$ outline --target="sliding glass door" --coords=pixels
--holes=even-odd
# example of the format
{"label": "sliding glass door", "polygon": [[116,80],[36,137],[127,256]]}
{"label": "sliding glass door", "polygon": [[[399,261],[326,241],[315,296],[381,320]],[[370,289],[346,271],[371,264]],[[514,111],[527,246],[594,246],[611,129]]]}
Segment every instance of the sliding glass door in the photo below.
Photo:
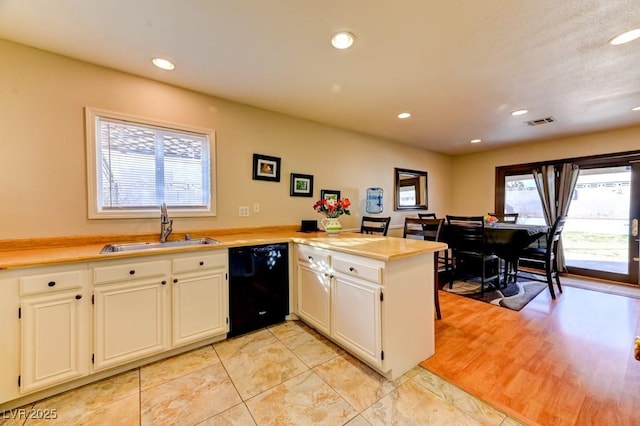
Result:
{"label": "sliding glass door", "polygon": [[[563,233],[563,242],[566,265],[570,273],[598,278],[638,284],[639,251],[638,224],[640,217],[640,164],[638,155],[625,155],[573,159],[569,161],[579,164],[580,172]],[[496,175],[496,210],[501,208],[506,212],[518,212],[520,223],[545,224],[539,197],[531,171],[536,165],[529,164],[498,168]]]}
{"label": "sliding glass door", "polygon": [[631,214],[631,165],[600,167],[580,170],[563,235],[565,259],[568,269],[586,275],[595,275],[612,278],[626,282],[637,282],[637,275],[633,277],[638,265],[634,264],[630,242],[634,240],[630,234]]}
{"label": "sliding glass door", "polygon": [[504,179],[505,190],[504,213],[519,213],[518,219],[518,223],[541,225],[545,225],[546,223],[541,202],[532,173],[508,175]]}

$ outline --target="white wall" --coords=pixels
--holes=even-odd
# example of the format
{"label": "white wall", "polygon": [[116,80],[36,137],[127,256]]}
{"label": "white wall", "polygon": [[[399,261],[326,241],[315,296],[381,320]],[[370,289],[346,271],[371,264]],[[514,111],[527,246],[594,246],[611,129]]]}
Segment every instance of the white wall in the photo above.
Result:
{"label": "white wall", "polygon": [[[342,221],[346,228],[357,227],[363,213],[366,188],[375,186],[384,188],[384,215],[392,215],[392,224],[399,225],[408,213],[399,214],[393,211],[393,167],[426,170],[429,174],[429,210],[442,215],[450,210],[450,185],[452,162],[450,157],[376,138],[350,132],[220,99],[0,40],[0,223],[0,239],[157,232],[160,221],[145,219],[113,220],[88,220],[84,126],[84,107],[88,106],[166,121],[215,129],[217,142],[217,218],[179,218],[174,221],[175,232],[187,232],[191,230],[296,224],[302,219],[321,219],[311,208],[321,189],[339,190],[353,201],[352,216]],[[282,177],[279,183],[252,180],[252,153],[282,157]],[[314,198],[289,197],[289,176],[291,172],[315,175]],[[252,206],[255,201],[261,204],[261,213],[245,218],[238,217],[238,206]]]}

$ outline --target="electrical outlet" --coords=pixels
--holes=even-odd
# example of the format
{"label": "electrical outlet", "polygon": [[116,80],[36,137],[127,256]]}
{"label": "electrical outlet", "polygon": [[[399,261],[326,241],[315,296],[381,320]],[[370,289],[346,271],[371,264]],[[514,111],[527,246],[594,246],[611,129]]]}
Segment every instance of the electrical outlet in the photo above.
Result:
{"label": "electrical outlet", "polygon": [[253,205],[253,212],[256,213],[260,213],[260,204],[257,202],[256,201]]}
{"label": "electrical outlet", "polygon": [[239,216],[242,217],[247,217],[250,215],[250,211],[248,206],[240,206],[239,209]]}

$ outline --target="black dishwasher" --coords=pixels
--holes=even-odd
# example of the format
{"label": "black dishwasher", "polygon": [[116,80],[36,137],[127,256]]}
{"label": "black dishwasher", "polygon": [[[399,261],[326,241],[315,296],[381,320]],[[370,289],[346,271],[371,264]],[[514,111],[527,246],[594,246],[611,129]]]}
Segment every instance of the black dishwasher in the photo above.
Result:
{"label": "black dishwasher", "polygon": [[229,288],[230,331],[228,337],[235,336],[283,321],[289,310],[289,284],[288,243],[283,243],[254,246],[229,248],[229,269],[230,273]]}

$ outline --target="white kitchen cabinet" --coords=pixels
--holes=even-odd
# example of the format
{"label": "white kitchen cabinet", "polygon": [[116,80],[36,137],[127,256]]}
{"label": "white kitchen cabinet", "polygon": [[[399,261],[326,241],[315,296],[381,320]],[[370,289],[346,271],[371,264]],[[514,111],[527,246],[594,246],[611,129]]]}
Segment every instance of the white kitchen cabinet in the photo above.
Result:
{"label": "white kitchen cabinet", "polygon": [[[14,408],[163,357],[177,354],[205,343],[224,339],[228,329],[227,250],[218,247],[192,251],[132,254],[98,257],[89,256],[85,262],[44,266],[21,266],[13,262],[0,271],[0,342],[0,357],[2,368],[0,376],[0,408]],[[434,350],[433,281],[433,250],[442,248],[437,243],[417,242],[398,244],[393,238],[370,241],[359,236],[355,238],[294,238],[297,257],[294,275],[297,280],[292,292],[293,313],[388,378],[395,379],[432,355]],[[55,285],[49,286],[51,273],[56,275]],[[29,255],[24,265],[31,265]]]}
{"label": "white kitchen cabinet", "polygon": [[171,265],[170,260],[136,261],[129,260],[125,261],[115,261],[93,269],[94,283],[94,370],[99,371],[162,352],[170,348],[169,338],[170,310],[169,300],[170,294],[169,284]]}
{"label": "white kitchen cabinet", "polygon": [[338,343],[360,358],[382,369],[384,356],[382,352],[381,307],[381,301],[382,287],[363,280],[337,274],[333,278],[332,282],[331,323],[331,337]]}
{"label": "white kitchen cabinet", "polygon": [[228,319],[228,281],[227,277],[228,263],[227,250],[220,250],[216,252],[202,252],[197,255],[190,253],[184,256],[176,257],[172,260],[173,275],[172,280],[172,303],[173,325],[172,342],[174,346],[178,346],[218,335],[223,335],[227,333],[229,328]]}
{"label": "white kitchen cabinet", "polygon": [[88,316],[87,277],[86,270],[62,271],[56,267],[48,269],[44,268],[32,272],[42,272],[34,275],[25,275],[20,278],[20,303],[19,316],[21,329],[20,336],[20,393],[26,393],[48,387],[87,375],[89,371]]}
{"label": "white kitchen cabinet", "polygon": [[0,271],[0,288],[1,292],[0,303],[0,370],[3,372],[0,375],[0,408],[3,402],[20,397],[20,388],[18,384],[21,373],[20,357],[21,353],[21,319],[19,318],[21,309],[20,305],[21,303],[19,292],[19,272],[15,271],[3,271]]}
{"label": "white kitchen cabinet", "polygon": [[115,259],[96,260],[89,263],[14,269],[0,272],[0,324],[2,372],[0,376],[0,407],[8,401],[33,401],[58,389],[65,390],[72,384],[81,385],[125,368],[196,347],[201,342],[211,342],[224,339],[228,331],[228,256],[226,248]]}
{"label": "white kitchen cabinet", "polygon": [[330,258],[325,250],[299,245],[296,250],[297,254],[297,312],[298,316],[319,331],[325,334],[329,334],[330,330],[330,285],[329,266]]}
{"label": "white kitchen cabinet", "polygon": [[[298,298],[297,314],[305,322],[389,379],[395,379],[434,354],[433,269],[433,253],[427,253],[395,259],[382,260],[297,244],[298,260],[297,288]],[[321,252],[324,261],[321,268],[316,263]]]}
{"label": "white kitchen cabinet", "polygon": [[367,363],[380,369],[384,369],[384,357],[382,345],[382,322],[381,311],[383,288],[382,283],[384,268],[384,262],[343,254],[332,255],[331,336],[334,340]]}

